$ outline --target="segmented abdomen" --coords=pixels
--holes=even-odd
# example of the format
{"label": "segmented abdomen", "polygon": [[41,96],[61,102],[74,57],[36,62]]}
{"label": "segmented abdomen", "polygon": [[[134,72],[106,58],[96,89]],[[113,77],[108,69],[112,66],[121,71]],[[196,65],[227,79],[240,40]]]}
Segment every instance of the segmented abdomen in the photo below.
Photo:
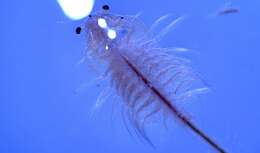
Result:
{"label": "segmented abdomen", "polygon": [[128,112],[132,121],[136,121],[135,125],[136,124],[144,123],[148,119],[153,115],[162,112],[167,112],[168,108],[163,103],[161,99],[152,89],[153,87],[157,90],[173,104],[180,99],[181,95],[191,87],[189,86],[194,79],[192,72],[190,68],[186,66],[182,60],[166,53],[162,50],[158,49],[151,49],[149,50],[137,49],[132,52],[130,48],[126,50],[116,52],[119,53],[111,59],[109,70],[110,70],[111,76],[112,84],[116,89],[119,95],[123,100],[127,107]]}

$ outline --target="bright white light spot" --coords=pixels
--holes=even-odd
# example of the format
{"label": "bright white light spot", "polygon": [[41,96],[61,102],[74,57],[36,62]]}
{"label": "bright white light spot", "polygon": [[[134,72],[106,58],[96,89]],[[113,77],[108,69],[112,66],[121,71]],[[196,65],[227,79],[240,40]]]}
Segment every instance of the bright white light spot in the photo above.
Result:
{"label": "bright white light spot", "polygon": [[90,14],[90,13],[92,9],[94,4],[94,0],[57,0],[57,1],[65,14],[65,15],[74,20],[78,20],[83,18]]}
{"label": "bright white light spot", "polygon": [[105,29],[106,27],[107,29],[107,24],[105,19],[103,18],[99,18],[98,20],[98,24],[100,27]]}
{"label": "bright white light spot", "polygon": [[106,45],[105,48],[107,51],[109,49],[108,45]]}
{"label": "bright white light spot", "polygon": [[116,37],[116,31],[111,29],[109,29],[107,33],[108,37],[111,39],[115,39]]}

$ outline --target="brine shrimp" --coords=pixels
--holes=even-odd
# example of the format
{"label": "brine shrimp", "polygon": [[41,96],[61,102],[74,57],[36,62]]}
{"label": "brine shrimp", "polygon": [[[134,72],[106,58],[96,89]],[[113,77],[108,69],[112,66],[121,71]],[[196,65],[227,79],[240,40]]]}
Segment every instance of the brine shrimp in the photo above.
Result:
{"label": "brine shrimp", "polygon": [[240,8],[236,6],[233,6],[231,2],[229,2],[231,1],[227,2],[220,8],[216,10],[218,11],[214,11],[214,13],[209,16],[213,17],[227,15],[232,14],[236,14],[240,12]]}
{"label": "brine shrimp", "polygon": [[109,81],[111,88],[115,89],[116,93],[121,99],[123,107],[123,117],[126,124],[131,123],[135,132],[150,144],[154,145],[145,132],[145,125],[154,117],[161,117],[159,118],[171,117],[175,118],[181,123],[191,130],[217,151],[221,153],[225,153],[224,149],[220,146],[212,139],[195,125],[177,106],[178,102],[186,100],[191,97],[207,90],[207,88],[199,73],[195,72],[190,63],[186,60],[170,53],[168,48],[160,48],[159,43],[165,34],[184,17],[179,17],[173,21],[157,35],[154,34],[153,28],[160,24],[164,19],[168,17],[167,15],[160,18],[153,24],[152,28],[147,28],[143,22],[136,16],[122,15],[111,13],[108,5],[104,5],[102,10],[96,13],[90,15],[82,25],[75,30],[79,34],[83,30],[86,37],[86,41],[87,47],[86,56],[90,57],[97,60],[104,65],[106,69],[103,76]]}
{"label": "brine shrimp", "polygon": [[240,9],[238,8],[226,8],[226,9],[219,11],[218,14],[221,15],[229,14],[236,13],[240,12]]}

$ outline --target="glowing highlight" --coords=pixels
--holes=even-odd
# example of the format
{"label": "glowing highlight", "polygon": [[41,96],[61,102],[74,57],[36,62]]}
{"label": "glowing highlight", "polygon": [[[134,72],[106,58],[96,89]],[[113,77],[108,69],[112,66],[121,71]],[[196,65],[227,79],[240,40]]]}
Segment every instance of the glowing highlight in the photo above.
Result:
{"label": "glowing highlight", "polygon": [[62,9],[65,15],[71,19],[74,20],[79,20],[89,15],[92,10],[94,4],[94,0],[57,0],[57,1]]}
{"label": "glowing highlight", "polygon": [[107,34],[110,39],[115,39],[116,37],[116,31],[111,29],[108,29],[108,30]]}
{"label": "glowing highlight", "polygon": [[101,18],[99,18],[98,21],[98,25],[102,28],[104,29],[107,28],[107,23],[105,19]]}

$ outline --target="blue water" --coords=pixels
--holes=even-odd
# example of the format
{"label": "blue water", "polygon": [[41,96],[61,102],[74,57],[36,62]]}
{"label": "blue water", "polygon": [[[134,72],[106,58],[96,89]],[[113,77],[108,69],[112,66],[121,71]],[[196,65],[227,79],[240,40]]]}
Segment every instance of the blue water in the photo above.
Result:
{"label": "blue water", "polygon": [[[109,102],[102,107],[93,119],[89,119],[89,112],[99,93],[102,89],[94,84],[76,94],[73,91],[86,82],[96,77],[94,70],[85,64],[77,66],[77,62],[81,59],[85,46],[84,37],[75,35],[74,30],[82,21],[71,21],[65,17],[56,1],[52,0],[37,1],[33,0],[21,1],[9,0],[2,1],[0,6],[1,22],[1,48],[0,55],[1,71],[0,80],[1,84],[0,101],[0,153],[130,153],[134,152],[147,153],[209,153],[214,151],[198,137],[178,123],[169,123],[167,130],[161,125],[151,125],[148,131],[151,138],[156,146],[155,150],[145,143],[140,142],[138,138],[129,135],[122,124],[120,114],[111,115],[112,107]],[[143,0],[126,0],[122,1],[114,0],[97,0],[94,10],[99,10],[103,3],[110,4],[112,11],[122,14],[135,14],[143,11],[141,18],[145,24],[150,25],[154,20],[163,15],[169,13],[176,15],[187,15],[187,18],[166,36],[162,43],[163,46],[179,46],[195,49],[194,53],[186,55],[192,60],[194,65],[211,86],[212,91],[191,103],[184,104],[185,110],[196,124],[213,138],[230,153],[258,153],[260,149],[260,124],[259,120],[260,116],[259,80],[260,68],[260,49],[259,45],[260,37],[260,17],[259,8],[260,4],[258,0],[247,1],[239,0],[233,1],[233,6],[239,6],[240,13],[223,16],[209,17],[209,15],[224,5],[226,0],[214,1],[199,0],[195,1],[181,0],[163,0],[159,1]]]}

